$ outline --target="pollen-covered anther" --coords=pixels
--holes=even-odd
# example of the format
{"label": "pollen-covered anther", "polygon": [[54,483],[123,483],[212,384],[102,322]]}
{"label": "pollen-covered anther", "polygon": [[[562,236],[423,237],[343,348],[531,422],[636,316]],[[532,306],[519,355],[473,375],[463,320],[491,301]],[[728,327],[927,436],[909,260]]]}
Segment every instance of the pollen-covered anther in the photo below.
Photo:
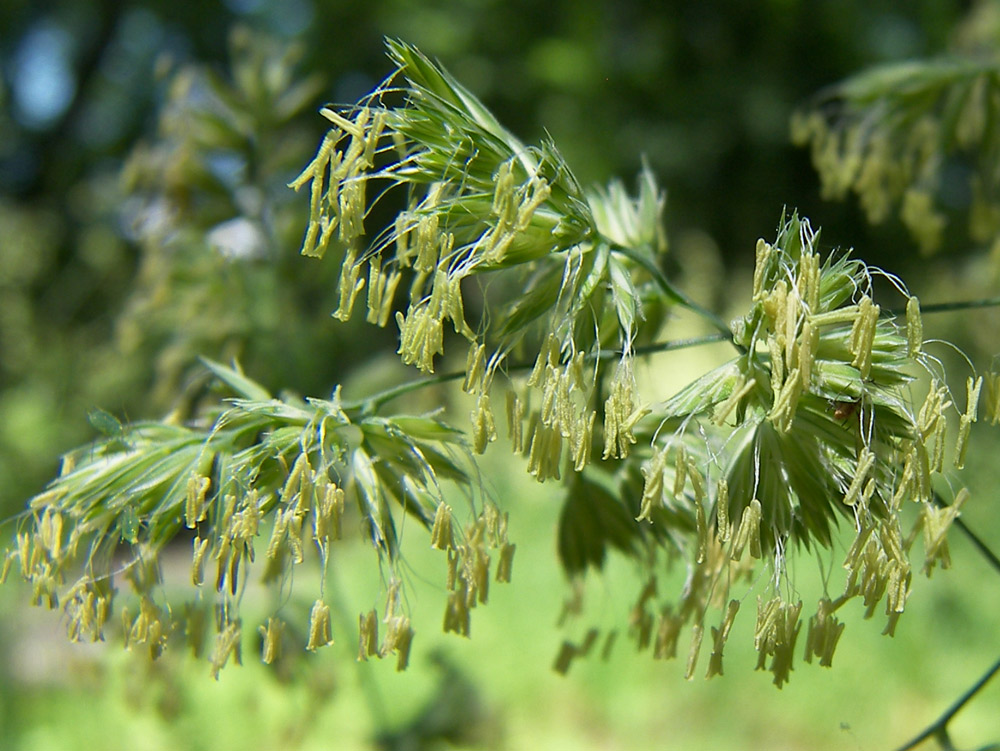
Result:
{"label": "pollen-covered anther", "polygon": [[280,659],[281,655],[282,639],[285,625],[280,619],[273,617],[269,617],[266,624],[259,627],[258,630],[262,639],[262,654],[261,659],[266,664],[271,664]]}
{"label": "pollen-covered anther", "polygon": [[818,344],[818,333],[814,329],[811,321],[807,318],[803,324],[798,344],[796,365],[799,370],[801,383],[804,390],[808,390],[811,380],[816,348]]}
{"label": "pollen-covered anther", "polygon": [[521,453],[523,450],[523,421],[525,409],[524,404],[513,390],[508,390],[506,396],[506,409],[508,425],[508,436],[511,442],[511,448],[514,453]]}
{"label": "pollen-covered anther", "polygon": [[334,318],[345,322],[349,320],[357,297],[365,286],[365,278],[359,278],[361,265],[356,263],[356,250],[352,248],[345,256],[342,266],[338,286],[339,301],[337,310],[332,314]]}
{"label": "pollen-covered anther", "polygon": [[359,644],[358,661],[366,661],[368,657],[378,655],[378,620],[374,608],[368,612],[359,615]]}
{"label": "pollen-covered anther", "polygon": [[850,506],[854,506],[859,500],[863,488],[869,472],[875,461],[875,454],[865,446],[858,459],[853,478],[845,494],[844,500],[844,504]]}
{"label": "pollen-covered anther", "polygon": [[644,484],[642,496],[640,502],[640,512],[636,519],[638,521],[652,521],[651,516],[653,509],[661,504],[664,487],[664,472],[666,468],[668,453],[667,447],[656,450],[648,461],[640,468],[644,478]]}
{"label": "pollen-covered anther", "polygon": [[763,284],[767,270],[768,263],[772,254],[772,246],[761,237],[756,244],[756,256],[753,283],[753,301],[755,302],[761,299],[763,292]]}
{"label": "pollen-covered anther", "polygon": [[396,312],[396,320],[400,330],[400,345],[397,351],[405,365],[415,364],[419,370],[429,373],[434,373],[433,360],[435,355],[443,353],[443,331],[441,319],[433,316],[426,305],[415,306],[411,305],[405,317],[400,312]]}
{"label": "pollen-covered anther", "polygon": [[728,483],[725,478],[719,479],[716,496],[716,529],[719,542],[726,543],[730,538],[732,528],[729,519],[729,488]]}
{"label": "pollen-covered anther", "polygon": [[311,474],[311,466],[308,459],[308,455],[304,452],[300,452],[296,458],[283,486],[279,497],[284,504],[289,505],[297,501],[302,488],[304,475]]}
{"label": "pollen-covered anther", "polygon": [[493,215],[501,219],[502,223],[513,223],[515,212],[515,182],[512,170],[512,163],[510,159],[501,163],[494,181],[494,195],[491,210]]}
{"label": "pollen-covered anther", "polygon": [[840,622],[835,616],[833,602],[826,598],[819,600],[817,611],[809,620],[804,659],[810,664],[814,656],[819,657],[819,665],[825,667],[831,667],[833,655],[846,624]]}
{"label": "pollen-covered anther", "polygon": [[342,131],[359,140],[364,140],[365,136],[365,126],[371,111],[367,108],[362,109],[355,121],[346,118],[334,110],[328,107],[323,107],[319,113],[331,122]]}
{"label": "pollen-covered anther", "polygon": [[123,628],[127,634],[126,645],[144,643],[148,647],[151,660],[159,657],[167,641],[168,629],[164,623],[164,612],[156,606],[148,595],[144,595],[140,600],[140,610],[134,621],[129,621],[127,612],[122,610]]}
{"label": "pollen-covered anther", "polygon": [[797,285],[800,298],[809,312],[817,312],[819,305],[820,283],[820,259],[818,254],[810,252],[803,252],[799,262],[799,274],[797,280]]}
{"label": "pollen-covered anther", "polygon": [[717,426],[721,427],[740,401],[752,391],[756,385],[756,380],[752,377],[748,382],[741,373],[733,386],[733,390],[724,402],[715,407],[713,414],[713,420]]}
{"label": "pollen-covered anther", "polygon": [[326,646],[333,643],[330,607],[318,598],[312,607],[310,615],[309,632],[308,642],[306,647],[307,651],[316,651],[319,647]]}
{"label": "pollen-covered anther", "polygon": [[872,302],[870,297],[864,295],[859,304],[858,314],[854,321],[850,338],[849,349],[854,356],[851,364],[859,369],[862,378],[868,378],[872,362],[872,351],[878,318],[880,313],[880,307]]}
{"label": "pollen-covered anther", "polygon": [[414,635],[414,631],[410,624],[410,620],[404,616],[397,616],[390,623],[384,646],[389,651],[395,651],[397,655],[397,671],[404,671],[407,667],[412,643]]}
{"label": "pollen-covered anther", "polygon": [[919,301],[917,297],[912,296],[907,299],[906,311],[907,355],[912,358],[918,356],[921,351],[923,340],[923,328]]}
{"label": "pollen-covered anther", "polygon": [[802,317],[802,301],[797,287],[792,287],[787,294],[785,302],[785,313],[783,317],[783,328],[781,332],[784,340],[784,359],[786,366],[789,370],[796,365],[797,358],[799,323]]}
{"label": "pollen-covered anther", "polygon": [[776,402],[781,391],[782,387],[785,382],[785,363],[782,351],[782,341],[779,337],[772,334],[767,337],[767,344],[769,352],[771,379],[771,388]]}
{"label": "pollen-covered anther", "polygon": [[497,439],[497,434],[494,417],[490,405],[490,399],[488,394],[483,393],[478,396],[472,415],[473,429],[473,449],[476,454],[483,454],[488,444]]}
{"label": "pollen-covered anther", "polygon": [[[937,420],[934,430],[933,437],[933,449],[930,461],[930,471],[940,473],[943,468],[947,424],[944,418]],[[958,437],[961,441],[961,429]]]}
{"label": "pollen-covered anther", "polygon": [[470,630],[470,616],[465,592],[451,592],[447,602],[443,628],[444,632],[453,632],[465,636],[469,636]]}
{"label": "pollen-covered anther", "polygon": [[588,417],[581,421],[574,422],[570,436],[570,444],[575,472],[582,472],[591,459],[593,431],[596,418],[596,412],[591,411]]}
{"label": "pollen-covered anther", "polygon": [[780,391],[776,393],[773,407],[768,417],[779,430],[786,432],[791,429],[798,401],[803,391],[803,385],[800,376],[800,371],[797,366],[790,371]]}
{"label": "pollen-covered anther", "polygon": [[382,307],[383,296],[389,279],[388,275],[381,273],[381,256],[375,256],[369,260],[369,270],[367,286],[367,307],[366,322],[375,324],[379,321],[379,317]]}
{"label": "pollen-covered anther", "polygon": [[762,517],[762,509],[759,501],[754,497],[748,506],[744,508],[739,526],[730,544],[730,558],[735,561],[740,560],[746,547],[749,546],[751,557],[758,559],[762,556],[760,533],[760,525]]}
{"label": "pollen-covered anther", "polygon": [[666,606],[659,616],[653,648],[654,659],[672,659],[676,657],[678,639],[685,620],[683,616],[674,613],[670,606]]}
{"label": "pollen-covered anther", "polygon": [[334,483],[326,482],[317,494],[317,501],[313,511],[313,530],[314,536],[317,541],[327,542],[331,539],[340,539],[341,533],[341,520],[344,512],[345,498],[345,492]]}
{"label": "pollen-covered anther", "polygon": [[344,244],[349,244],[356,238],[364,234],[363,220],[365,212],[365,192],[367,181],[366,177],[352,176],[341,183],[338,199],[339,213],[338,239]]}
{"label": "pollen-covered anther", "polygon": [[974,381],[971,377],[967,380],[967,409],[960,417],[959,428],[956,443],[954,459],[954,466],[958,469],[964,468],[971,426],[977,419],[979,397],[983,381],[982,376]]}
{"label": "pollen-covered anther", "polygon": [[472,394],[478,389],[482,381],[485,370],[485,344],[481,344],[473,340],[470,345],[467,355],[465,370],[465,376],[462,386],[462,390],[466,393]]}
{"label": "pollen-covered anther", "polygon": [[60,559],[63,522],[62,514],[47,507],[38,523],[39,541],[51,560],[56,561]]}
{"label": "pollen-covered anther", "polygon": [[674,462],[674,481],[672,491],[675,498],[679,498],[683,493],[687,478],[689,468],[689,464],[685,447],[683,443],[679,443],[676,448]]}
{"label": "pollen-covered anther", "polygon": [[693,677],[695,671],[704,633],[704,626],[700,623],[696,623],[692,626],[691,637],[691,643],[685,673],[685,678],[689,680]]}
{"label": "pollen-covered anther", "polygon": [[207,510],[205,503],[206,496],[211,483],[209,478],[193,472],[187,481],[185,511],[185,520],[187,528],[192,529],[200,522],[205,519]]}
{"label": "pollen-covered anther", "polygon": [[388,117],[387,112],[381,109],[376,109],[371,124],[364,138],[364,146],[363,163],[366,168],[371,168],[374,164],[374,156]]}
{"label": "pollen-covered anther", "polygon": [[497,582],[508,583],[511,581],[513,557],[516,549],[516,545],[505,541],[501,543],[495,577]]}
{"label": "pollen-covered anther", "polygon": [[951,563],[947,534],[953,522],[960,514],[961,508],[968,499],[970,494],[966,488],[962,488],[949,507],[937,507],[929,503],[923,505],[921,511],[921,522],[923,530],[923,538],[925,554],[924,573],[929,577],[935,566],[939,564],[943,570],[949,568]]}
{"label": "pollen-covered anther", "polygon": [[439,231],[439,218],[437,213],[431,213],[421,217],[417,224],[415,235],[416,258],[413,263],[413,268],[419,272],[429,273],[435,270],[438,265],[439,251],[442,241]]}
{"label": "pollen-covered anther", "polygon": [[758,652],[757,669],[764,669],[767,659],[771,658],[770,670],[774,676],[774,683],[780,688],[787,680],[792,667],[793,656],[796,640],[801,627],[799,616],[802,606],[801,600],[795,605],[783,601],[779,596],[765,603],[758,597],[758,617],[755,632],[755,646]]}
{"label": "pollen-covered anther", "polygon": [[193,541],[193,555],[191,581],[194,586],[202,586],[204,579],[204,564],[206,555],[210,541],[208,538],[202,539],[196,536]]}
{"label": "pollen-covered anther", "polygon": [[515,228],[517,232],[524,232],[530,224],[535,211],[551,196],[551,188],[546,179],[537,176],[532,178],[530,182],[524,191],[524,196],[517,210]]}
{"label": "pollen-covered anther", "polygon": [[540,483],[549,478],[556,479],[560,478],[559,462],[562,451],[563,439],[559,430],[552,428],[533,418],[529,432],[531,436],[528,457],[528,472],[534,476]]}
{"label": "pollen-covered anther", "polygon": [[729,602],[722,622],[718,628],[711,627],[713,642],[713,648],[706,677],[710,678],[715,675],[723,675],[723,650],[736,615],[740,607],[740,601],[734,599]]}
{"label": "pollen-covered anther", "polygon": [[696,562],[701,565],[706,559],[709,540],[709,533],[703,501],[703,495],[700,478],[696,473],[692,472],[691,478],[695,488],[694,499],[696,522],[696,535],[698,546],[698,550],[696,558]]}
{"label": "pollen-covered anther", "polygon": [[442,502],[438,505],[432,525],[431,536],[431,547],[436,549],[443,550],[454,547],[453,533],[452,528],[452,512],[451,507],[446,503]]}
{"label": "pollen-covered anther", "polygon": [[971,426],[974,419],[964,413],[960,418],[959,428],[956,443],[954,459],[954,465],[956,469],[964,469],[968,444],[968,440],[971,430]]}
{"label": "pollen-covered anther", "polygon": [[558,365],[560,353],[560,347],[558,338],[553,334],[549,332],[537,356],[532,370],[527,380],[526,385],[530,387],[537,387],[541,386],[546,375],[548,366],[554,367]]}
{"label": "pollen-covered anther", "polygon": [[603,455],[604,460],[610,457],[627,458],[629,451],[629,446],[638,442],[632,431],[640,419],[650,412],[648,408],[637,406],[634,378],[630,359],[623,359],[620,363],[611,384],[610,394],[605,402],[605,445]]}
{"label": "pollen-covered anther", "polygon": [[997,425],[1000,421],[1000,372],[988,372],[984,378],[986,387],[986,401],[985,410],[987,418],[991,425]]}
{"label": "pollen-covered anther", "polygon": [[944,422],[944,411],[951,406],[951,401],[947,399],[947,388],[935,381],[931,386],[917,416],[917,426],[923,441],[927,441],[937,429],[939,423]]}
{"label": "pollen-covered anther", "polygon": [[784,279],[779,279],[764,299],[762,305],[763,311],[769,320],[773,332],[778,335],[782,335],[786,330],[786,325],[788,285]]}
{"label": "pollen-covered anther", "polygon": [[230,621],[217,635],[215,646],[211,659],[211,675],[217,680],[220,671],[232,656],[235,663],[241,664],[241,624],[239,620]]}
{"label": "pollen-covered anther", "polygon": [[967,380],[967,405],[965,414],[971,422],[977,422],[978,404],[984,378],[981,376],[975,379],[969,377]]}

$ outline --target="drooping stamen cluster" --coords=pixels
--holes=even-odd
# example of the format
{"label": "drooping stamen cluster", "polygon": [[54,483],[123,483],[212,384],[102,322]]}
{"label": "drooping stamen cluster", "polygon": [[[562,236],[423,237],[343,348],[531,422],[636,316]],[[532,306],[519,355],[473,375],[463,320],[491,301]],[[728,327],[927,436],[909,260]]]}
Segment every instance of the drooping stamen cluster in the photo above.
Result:
{"label": "drooping stamen cluster", "polygon": [[[802,605],[784,600],[785,555],[792,545],[830,548],[837,519],[850,518],[855,538],[846,557],[847,582],[842,596],[822,599],[810,621],[805,656],[828,666],[843,627],[833,613],[856,596],[864,601],[869,618],[883,602],[891,635],[909,597],[911,577],[910,547],[923,529],[926,572],[949,561],[945,533],[965,499],[964,490],[948,509],[936,507],[930,478],[945,470],[945,432],[951,400],[944,386],[934,381],[921,407],[912,403],[912,374],[930,362],[924,355],[918,302],[907,295],[906,327],[883,315],[871,296],[870,269],[844,255],[821,262],[814,248],[818,237],[806,221],[795,216],[783,221],[777,241],[758,243],[751,310],[735,327],[735,340],[744,353],[690,385],[653,412],[662,416],[660,437],[642,468],[643,484],[638,519],[666,525],[669,539],[687,554],[692,571],[679,607],[665,606],[661,623],[665,640],[655,653],[674,655],[677,630],[690,623],[693,642],[688,671],[697,659],[709,600],[726,614],[712,639],[722,641],[735,614],[725,603],[739,573],[730,566],[762,560],[773,566],[772,596],[760,600],[755,641],[761,666],[771,670],[779,687],[789,678]],[[961,466],[983,379],[969,378],[966,412],[960,414],[953,463]],[[901,532],[906,500],[913,501],[917,518],[910,534]],[[709,674],[721,673],[721,644],[715,643]],[[692,593],[703,589],[714,594],[698,607],[691,606]],[[637,643],[649,643],[639,630]]]}
{"label": "drooping stamen cluster", "polygon": [[[4,563],[3,576],[16,567],[32,585],[35,603],[66,609],[70,639],[102,639],[122,573],[133,592],[137,606],[125,604],[119,612],[126,646],[145,645],[152,658],[159,657],[173,634],[182,635],[196,656],[203,654],[208,623],[214,619],[215,635],[209,656],[214,676],[231,660],[241,661],[243,629],[239,602],[255,571],[266,586],[291,587],[295,569],[312,557],[320,565],[320,594],[309,611],[305,649],[313,651],[334,642],[330,605],[321,597],[332,546],[342,537],[346,501],[355,501],[370,541],[391,572],[398,564],[400,539],[393,507],[419,518],[435,546],[447,551],[456,590],[482,603],[487,599],[482,580],[489,568],[488,548],[500,549],[497,581],[509,581],[514,547],[507,539],[506,519],[486,500],[466,538],[452,533],[452,509],[442,499],[441,480],[449,479],[470,491],[473,473],[461,464],[466,451],[459,432],[430,417],[376,417],[364,409],[343,406],[337,393],[333,400],[278,400],[236,370],[209,363],[213,373],[242,396],[216,415],[210,429],[151,423],[135,426],[126,439],[115,436],[67,455],[62,476],[32,502],[33,514]],[[162,548],[183,527],[193,530],[190,583],[199,594],[181,607],[164,606],[159,561]],[[375,652],[381,657],[396,653],[400,669],[406,666],[412,630],[399,602],[399,578],[387,593],[385,638]],[[260,628],[263,661],[277,661],[288,639],[281,611],[275,611]],[[122,568],[114,567],[123,545],[134,555]],[[107,487],[117,488],[113,503],[106,500]]]}
{"label": "drooping stamen cluster", "polygon": [[[401,333],[398,352],[403,362],[431,374],[447,346],[446,322],[469,343],[464,389],[475,396],[473,443],[478,453],[497,436],[488,394],[496,372],[505,370],[514,355],[543,364],[515,396],[518,404],[528,404],[527,388],[536,392],[542,404],[537,410],[521,407],[530,424],[526,433],[518,416],[515,433],[528,447],[529,471],[540,480],[559,476],[564,450],[576,471],[590,461],[592,436],[599,405],[593,404],[596,384],[604,378],[606,366],[597,357],[603,347],[617,346],[624,355],[611,380],[611,396],[604,409],[605,455],[626,457],[634,425],[641,416],[631,374],[631,346],[641,320],[639,282],[648,283],[649,273],[622,251],[645,253],[651,265],[666,246],[660,219],[664,201],[648,170],[643,173],[637,199],[628,198],[620,182],[586,195],[550,142],[529,148],[500,126],[470,92],[413,48],[391,41],[388,46],[398,72],[349,113],[323,112],[334,124],[315,159],[291,185],[297,189],[310,183],[313,209],[302,253],[317,256],[335,239],[343,246],[337,317],[346,320],[365,286],[368,290],[368,320],[381,326],[394,319]],[[395,220],[361,250],[362,220],[369,208],[355,202],[367,193],[382,201],[392,191],[405,194]],[[472,294],[481,311],[478,324],[467,323],[466,303]],[[362,186],[370,180],[388,188],[366,191]],[[408,301],[395,301],[400,285],[408,291]],[[397,76],[406,80],[400,89],[394,87]],[[388,106],[402,94],[401,105]]]}

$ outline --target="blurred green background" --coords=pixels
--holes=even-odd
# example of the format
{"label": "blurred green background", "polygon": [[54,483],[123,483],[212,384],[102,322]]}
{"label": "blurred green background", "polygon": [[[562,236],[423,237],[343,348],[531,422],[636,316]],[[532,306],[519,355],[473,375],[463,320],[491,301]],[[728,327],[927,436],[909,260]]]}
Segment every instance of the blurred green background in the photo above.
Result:
{"label": "blurred green background", "polygon": [[[9,518],[56,472],[60,453],[93,437],[84,415],[95,406],[129,419],[157,418],[198,398],[205,385],[194,358],[239,359],[249,374],[270,388],[325,397],[336,382],[358,390],[395,374],[393,332],[333,322],[335,275],[297,256],[308,200],[284,187],[315,151],[326,124],[315,112],[325,102],[352,104],[390,72],[381,40],[398,36],[437,58],[526,142],[550,133],[584,184],[636,175],[644,158],[667,190],[672,272],[695,297],[729,315],[737,311],[758,237],[772,237],[783,206],[795,207],[823,228],[824,247],[853,246],[864,259],[903,276],[924,302],[986,296],[996,280],[976,248],[956,247],[924,259],[898,223],[868,227],[855,203],[823,203],[807,153],[788,144],[789,113],[823,87],[874,64],[947,51],[972,10],[970,3],[814,0],[676,2],[598,1],[229,0],[221,3],[7,0],[0,7],[0,511]],[[583,636],[554,626],[567,589],[554,554],[559,491],[531,484],[496,447],[487,458],[518,547],[513,585],[497,589],[486,612],[476,613],[471,641],[438,636],[438,598],[418,596],[426,570],[440,563],[412,550],[417,647],[410,672],[397,676],[390,665],[353,665],[350,624],[361,606],[363,546],[345,546],[339,566],[344,605],[334,651],[285,676],[264,670],[248,643],[245,668],[226,670],[217,685],[204,666],[178,656],[150,666],[114,647],[65,644],[56,614],[25,608],[26,594],[11,585],[0,589],[0,747],[11,748],[362,748],[381,733],[385,747],[408,748],[436,722],[470,745],[515,748],[886,748],[914,734],[972,682],[996,652],[1000,602],[992,573],[957,536],[954,570],[920,581],[895,640],[853,614],[832,671],[800,665],[789,687],[776,692],[745,651],[733,648],[722,679],[684,683],[682,666],[631,654],[624,639],[608,660],[580,661],[565,679],[548,670],[563,637]],[[964,517],[986,540],[1000,540],[1000,516],[989,507],[1000,477],[990,430],[981,424],[968,482],[975,498]],[[928,318],[933,334],[955,340],[983,367],[997,351],[997,315],[988,312]],[[611,629],[635,594],[634,576],[613,567],[590,586],[591,619]],[[954,725],[956,743],[997,740],[1000,686],[992,686]],[[657,390],[711,363],[711,352],[649,364],[643,377]],[[447,689],[480,702],[463,718],[433,716],[455,710]],[[802,591],[810,591],[820,573],[802,570]]]}

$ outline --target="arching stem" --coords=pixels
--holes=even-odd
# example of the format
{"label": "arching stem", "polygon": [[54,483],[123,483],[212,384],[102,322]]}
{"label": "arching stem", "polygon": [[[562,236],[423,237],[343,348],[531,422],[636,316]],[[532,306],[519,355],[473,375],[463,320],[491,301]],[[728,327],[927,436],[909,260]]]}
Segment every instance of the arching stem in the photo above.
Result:
{"label": "arching stem", "polygon": [[[437,385],[465,378],[465,370],[458,370],[413,380],[385,390],[359,400],[344,402],[342,406],[346,409],[358,409],[365,413],[372,413],[390,401],[404,395],[430,386]],[[647,355],[723,341],[731,341],[732,335],[728,332],[720,332],[696,337],[658,342],[633,348],[632,352],[636,355]],[[534,365],[534,361],[511,364],[505,367],[507,372],[530,370]],[[601,360],[616,359],[622,355],[618,350],[601,350],[596,353],[596,357]]]}
{"label": "arching stem", "polygon": [[983,676],[955,702],[932,724],[921,733],[910,741],[897,749],[897,751],[910,751],[929,738],[934,737],[941,741],[944,748],[952,748],[947,733],[947,726],[950,721],[989,681],[1000,669],[1000,659],[998,659]]}

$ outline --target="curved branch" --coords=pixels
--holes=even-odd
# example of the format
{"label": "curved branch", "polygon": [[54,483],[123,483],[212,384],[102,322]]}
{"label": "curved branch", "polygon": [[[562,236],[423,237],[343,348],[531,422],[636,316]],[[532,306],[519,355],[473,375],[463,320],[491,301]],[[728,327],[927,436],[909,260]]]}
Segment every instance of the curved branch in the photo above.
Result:
{"label": "curved branch", "polygon": [[941,740],[947,742],[947,726],[950,721],[973,697],[979,691],[983,688],[996,673],[1000,671],[1000,659],[998,659],[985,674],[955,702],[933,723],[920,734],[907,743],[899,747],[896,751],[910,751],[929,738],[936,737]]}
{"label": "curved branch", "polygon": [[[461,379],[467,375],[464,369],[449,372],[413,380],[393,387],[361,399],[343,403],[343,407],[347,409],[356,408],[367,414],[376,411],[390,401],[406,394],[427,387]],[[731,332],[720,332],[697,337],[659,342],[633,348],[632,352],[636,355],[647,355],[722,341],[732,341]],[[602,360],[615,359],[621,357],[621,352],[616,350],[601,350],[591,356]],[[506,367],[507,372],[530,370],[534,365],[534,361],[510,364]]]}
{"label": "curved branch", "polygon": [[999,573],[1000,571],[1000,559],[960,518],[956,518],[953,522],[969,539],[976,548]]}
{"label": "curved branch", "polygon": [[650,273],[656,283],[668,298],[697,314],[713,325],[720,333],[724,334],[726,340],[733,341],[733,335],[729,325],[715,313],[702,306],[672,284],[654,262],[645,256],[631,249],[616,245],[611,250],[628,258]]}
{"label": "curved branch", "polygon": [[[949,302],[926,305],[920,304],[920,314],[950,312],[980,308],[1000,306],[1000,296],[975,300]],[[894,308],[885,311],[887,314],[897,316],[905,316],[906,312],[905,308],[896,309]]]}

